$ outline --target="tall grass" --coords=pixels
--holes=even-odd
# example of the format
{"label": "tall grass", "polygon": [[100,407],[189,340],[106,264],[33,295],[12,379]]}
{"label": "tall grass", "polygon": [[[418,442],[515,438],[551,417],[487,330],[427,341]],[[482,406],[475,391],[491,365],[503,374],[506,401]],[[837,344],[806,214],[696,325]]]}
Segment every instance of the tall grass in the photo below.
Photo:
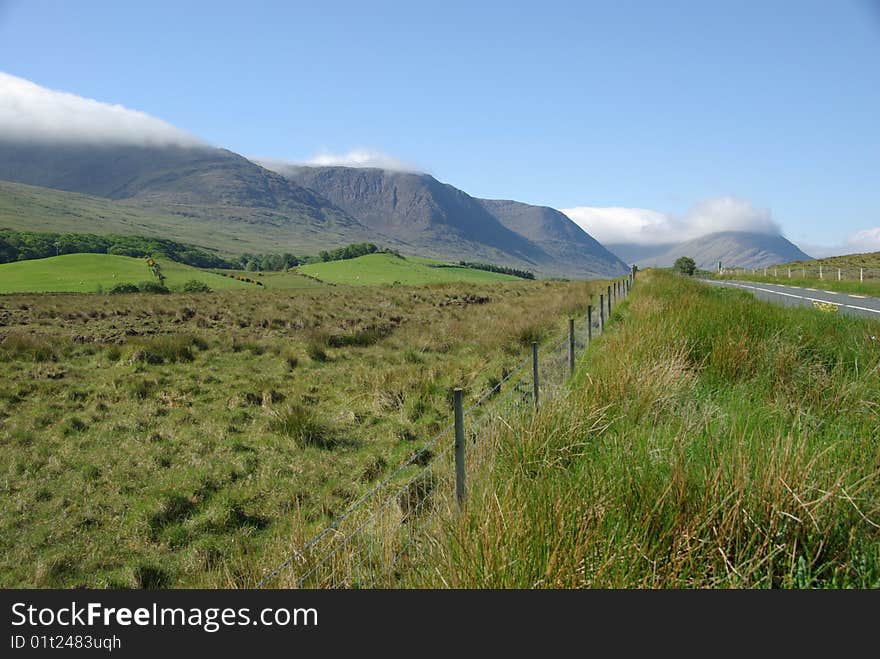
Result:
{"label": "tall grass", "polygon": [[631,297],[617,310],[608,331],[583,358],[568,396],[503,434],[484,472],[471,478],[467,511],[442,525],[409,583],[420,586],[482,587],[758,587],[880,587],[880,327],[877,323],[804,310],[773,307],[739,291],[715,289],[666,274],[643,273]]}

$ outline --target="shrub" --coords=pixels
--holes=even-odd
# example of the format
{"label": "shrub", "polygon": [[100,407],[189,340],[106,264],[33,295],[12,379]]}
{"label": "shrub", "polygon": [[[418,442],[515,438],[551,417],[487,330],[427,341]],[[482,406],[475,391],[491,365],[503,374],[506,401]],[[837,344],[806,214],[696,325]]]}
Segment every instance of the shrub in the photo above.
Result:
{"label": "shrub", "polygon": [[159,294],[163,294],[170,293],[170,290],[165,286],[156,282],[141,282],[138,287],[139,291],[143,293]]}
{"label": "shrub", "polygon": [[693,258],[682,256],[676,260],[673,267],[678,272],[688,276],[692,276],[696,270],[696,264]]}
{"label": "shrub", "polygon": [[182,289],[183,292],[192,293],[210,293],[212,290],[209,285],[199,280],[192,279],[183,284]]}
{"label": "shrub", "polygon": [[115,285],[109,289],[108,294],[124,294],[137,293],[140,291],[136,285],[128,283],[121,283]]}

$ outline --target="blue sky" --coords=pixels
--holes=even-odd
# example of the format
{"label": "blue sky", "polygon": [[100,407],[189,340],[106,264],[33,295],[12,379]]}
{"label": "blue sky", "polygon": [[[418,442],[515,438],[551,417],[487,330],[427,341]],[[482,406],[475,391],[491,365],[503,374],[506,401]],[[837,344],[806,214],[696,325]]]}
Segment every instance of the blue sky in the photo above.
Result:
{"label": "blue sky", "polygon": [[140,110],[214,143],[246,155],[300,161],[364,148],[420,168],[477,196],[514,199],[566,209],[589,208],[598,233],[642,229],[647,221],[679,226],[720,198],[759,222],[775,221],[789,238],[807,245],[843,245],[858,232],[880,227],[880,7],[876,0],[731,2],[394,2],[149,2],[0,0],[0,70],[42,86]]}

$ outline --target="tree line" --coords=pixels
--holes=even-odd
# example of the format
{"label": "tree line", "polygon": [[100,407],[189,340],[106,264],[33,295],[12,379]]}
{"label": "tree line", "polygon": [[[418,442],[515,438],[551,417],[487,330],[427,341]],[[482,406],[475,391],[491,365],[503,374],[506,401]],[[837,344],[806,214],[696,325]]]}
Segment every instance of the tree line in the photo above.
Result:
{"label": "tree line", "polygon": [[290,253],[243,254],[236,258],[228,259],[199,248],[167,239],[136,236],[56,233],[0,230],[0,263],[46,258],[65,254],[86,253],[109,254],[139,258],[162,255],[174,261],[195,267],[253,271],[279,271],[310,263],[344,260],[375,253],[397,253],[392,250],[384,249],[372,243],[359,243],[309,256],[296,256]]}
{"label": "tree line", "polygon": [[496,273],[509,275],[525,279],[534,280],[535,276],[533,272],[509,267],[490,264],[459,261],[459,265],[473,269],[488,271]]}
{"label": "tree line", "polygon": [[0,230],[0,263],[37,259],[67,254],[82,253],[109,254],[141,258],[146,256],[162,254],[174,261],[201,268],[236,268],[239,264],[201,249],[166,239],[135,236],[49,233]]}

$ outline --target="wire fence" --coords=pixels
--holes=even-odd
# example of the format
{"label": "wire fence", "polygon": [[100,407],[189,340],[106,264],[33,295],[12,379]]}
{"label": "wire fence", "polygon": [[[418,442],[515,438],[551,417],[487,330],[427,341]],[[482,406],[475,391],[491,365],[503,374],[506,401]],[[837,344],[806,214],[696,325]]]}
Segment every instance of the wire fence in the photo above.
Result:
{"label": "wire fence", "polygon": [[532,353],[466,409],[461,406],[461,393],[456,393],[451,423],[377,485],[361,496],[344,512],[271,571],[258,583],[256,587],[336,588],[395,587],[415,564],[429,536],[427,527],[458,511],[466,496],[467,475],[475,473],[489,456],[498,434],[534,412],[537,406],[560,395],[572,374],[576,356],[587,348],[591,339],[601,334],[615,304],[624,299],[631,288],[633,277],[613,282],[588,308],[586,318],[569,320],[567,330],[541,345],[533,344]]}
{"label": "wire fence", "polygon": [[866,282],[880,282],[880,269],[863,267],[833,267],[821,265],[793,265],[791,266],[774,266],[759,268],[723,268],[718,274],[725,277],[748,276],[770,278],[783,280],[788,279],[831,281]]}

